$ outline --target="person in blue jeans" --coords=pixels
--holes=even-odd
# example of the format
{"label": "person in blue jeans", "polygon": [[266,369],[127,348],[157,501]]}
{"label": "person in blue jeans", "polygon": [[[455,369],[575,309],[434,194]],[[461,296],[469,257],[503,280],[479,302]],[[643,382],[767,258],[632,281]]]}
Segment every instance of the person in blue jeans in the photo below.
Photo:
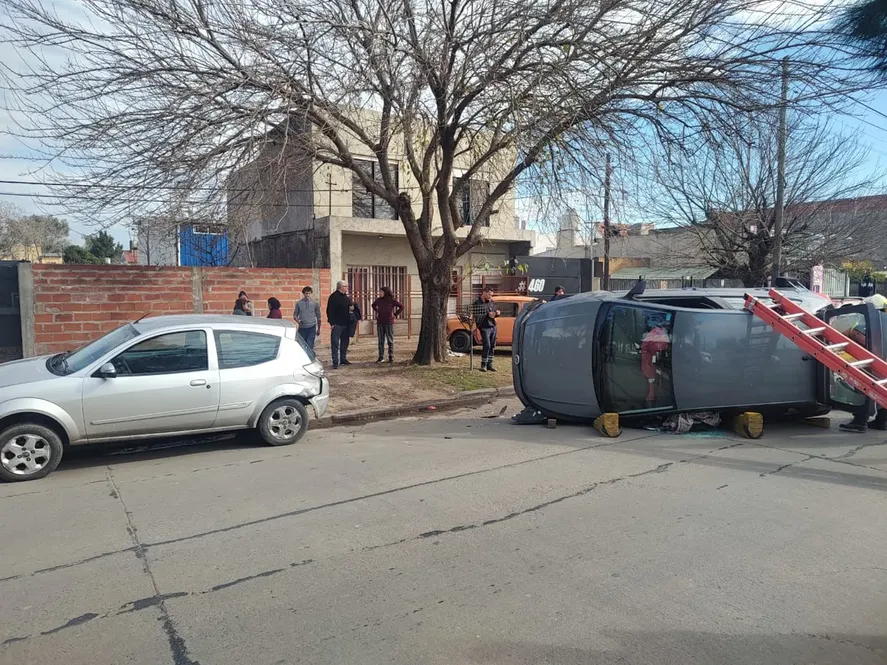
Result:
{"label": "person in blue jeans", "polygon": [[298,326],[298,334],[313,351],[320,324],[321,316],[319,303],[312,298],[313,290],[311,286],[305,286],[302,290],[303,298],[296,302],[293,317]]}
{"label": "person in blue jeans", "polygon": [[473,318],[482,338],[482,356],[480,372],[497,372],[493,365],[494,352],[497,341],[497,329],[496,318],[502,314],[493,299],[494,291],[493,286],[486,286],[478,299],[473,305]]}
{"label": "person in blue jeans", "polygon": [[347,352],[350,340],[351,317],[355,306],[347,294],[347,282],[339,281],[334,292],[329,297],[326,311],[328,322],[331,327],[330,338],[332,358],[332,369],[338,369],[340,365],[348,365],[352,364],[347,360]]}

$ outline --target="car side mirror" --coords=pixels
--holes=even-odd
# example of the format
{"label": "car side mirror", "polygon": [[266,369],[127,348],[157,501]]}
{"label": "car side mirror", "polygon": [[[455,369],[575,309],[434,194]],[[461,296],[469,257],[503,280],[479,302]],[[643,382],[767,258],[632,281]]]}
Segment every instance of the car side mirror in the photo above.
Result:
{"label": "car side mirror", "polygon": [[111,363],[106,363],[98,370],[97,375],[102,378],[107,379],[114,378],[118,375],[115,366]]}

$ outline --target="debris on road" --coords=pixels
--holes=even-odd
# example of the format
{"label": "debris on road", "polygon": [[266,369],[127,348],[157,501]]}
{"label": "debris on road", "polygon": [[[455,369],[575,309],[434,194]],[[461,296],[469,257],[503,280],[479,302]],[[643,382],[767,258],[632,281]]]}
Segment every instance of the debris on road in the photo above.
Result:
{"label": "debris on road", "polygon": [[695,427],[702,426],[712,428],[719,426],[721,422],[721,415],[717,412],[705,411],[703,412],[696,412],[677,414],[671,416],[664,421],[660,429],[664,431],[676,434],[684,434],[689,432]]}

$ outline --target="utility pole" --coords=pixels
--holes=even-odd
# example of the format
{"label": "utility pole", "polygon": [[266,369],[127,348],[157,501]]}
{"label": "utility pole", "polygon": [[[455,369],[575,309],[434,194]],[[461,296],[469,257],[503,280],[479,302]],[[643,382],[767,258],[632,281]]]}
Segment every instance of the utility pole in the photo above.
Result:
{"label": "utility pole", "polygon": [[789,60],[786,56],[782,61],[782,81],[778,123],[777,188],[774,215],[774,234],[772,255],[771,286],[775,286],[777,278],[781,275],[783,216],[784,210],[786,154],[786,120],[788,97],[789,73]]}
{"label": "utility pole", "polygon": [[332,188],[335,184],[332,180],[332,174],[328,170],[326,180],[328,187],[328,217],[332,217]]}
{"label": "utility pole", "polygon": [[609,153],[607,153],[605,163],[604,196],[603,212],[604,234],[604,258],[602,282],[601,286],[602,290],[609,290],[610,272],[610,216],[609,212],[610,202],[611,162],[611,158]]}
{"label": "utility pole", "polygon": [[595,267],[594,260],[594,247],[596,231],[596,225],[590,212],[591,208],[590,206],[588,189],[586,187],[585,192],[585,204],[584,217],[586,245],[586,259],[589,259],[590,265],[590,290],[594,290]]}

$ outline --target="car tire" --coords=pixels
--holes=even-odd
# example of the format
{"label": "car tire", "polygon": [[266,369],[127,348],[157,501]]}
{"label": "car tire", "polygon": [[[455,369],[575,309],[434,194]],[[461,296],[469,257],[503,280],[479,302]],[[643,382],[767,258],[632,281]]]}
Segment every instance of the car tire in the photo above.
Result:
{"label": "car tire", "polygon": [[258,424],[258,430],[265,443],[272,446],[280,446],[293,444],[300,440],[308,428],[308,413],[304,405],[294,398],[284,398],[271,403],[261,414]]}
{"label": "car tire", "polygon": [[63,443],[59,434],[46,426],[27,422],[10,426],[0,433],[0,480],[7,482],[21,482],[43,478],[53,471],[60,463],[64,450]]}
{"label": "car tire", "polygon": [[451,335],[449,344],[452,351],[456,353],[468,353],[471,348],[471,339],[468,333],[464,331],[457,331]]}

